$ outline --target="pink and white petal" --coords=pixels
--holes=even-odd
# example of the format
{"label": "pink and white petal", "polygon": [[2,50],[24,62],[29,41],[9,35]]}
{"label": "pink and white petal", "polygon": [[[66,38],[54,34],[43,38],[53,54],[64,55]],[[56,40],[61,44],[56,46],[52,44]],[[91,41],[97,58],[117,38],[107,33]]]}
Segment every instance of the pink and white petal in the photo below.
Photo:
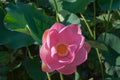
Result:
{"label": "pink and white petal", "polygon": [[79,45],[79,49],[84,45],[85,41],[85,37],[83,36],[82,35],[81,42]]}
{"label": "pink and white petal", "polygon": [[75,56],[75,58],[72,64],[75,65],[79,65],[86,61],[87,59],[88,54],[87,50],[83,47],[80,49],[79,49]]}
{"label": "pink and white petal", "polygon": [[55,29],[59,32],[61,29],[65,27],[64,25],[58,22],[54,23],[56,24],[53,24],[51,28],[50,29],[50,30]]}
{"label": "pink and white petal", "polygon": [[71,29],[69,28],[65,28],[64,30],[59,33],[58,38],[59,41],[57,42],[62,42],[69,45],[74,44],[75,44],[81,47],[81,45],[82,47],[85,39],[84,36],[76,33],[73,33]]}
{"label": "pink and white petal", "polygon": [[43,33],[42,40],[43,45],[46,41],[47,36],[49,32],[49,29],[45,30],[45,32]]}
{"label": "pink and white petal", "polygon": [[75,72],[76,70],[76,66],[74,65],[68,64],[70,65],[66,65],[66,66],[62,68],[57,70],[58,71],[63,74],[68,75],[69,75]]}
{"label": "pink and white petal", "polygon": [[51,49],[51,57],[54,58],[56,58],[53,56],[57,55],[57,51],[55,47],[53,46]]}
{"label": "pink and white petal", "polygon": [[[41,49],[40,49],[40,56],[43,62],[46,64],[46,66],[43,66],[43,70],[46,70],[47,71],[47,68],[48,70],[51,69],[52,71],[55,70],[55,69],[60,67],[61,68],[61,66],[64,66],[60,64],[57,61],[54,60],[54,58],[51,57],[51,54],[50,51],[47,50],[45,44],[43,44],[43,46],[41,47]],[[50,68],[48,69],[48,68]]]}
{"label": "pink and white petal", "polygon": [[47,41],[46,42],[49,48],[51,48],[51,47],[56,45],[58,43],[58,39],[57,36],[58,38],[58,33],[56,29],[52,29],[51,31],[50,29],[47,37]]}
{"label": "pink and white petal", "polygon": [[63,56],[60,56],[58,53],[53,55],[54,59],[58,61],[59,63],[68,64],[72,63],[75,57],[75,52],[77,48],[77,45],[70,45],[69,44],[68,49],[67,55]]}
{"label": "pink and white petal", "polygon": [[72,54],[73,53],[70,54],[69,52],[67,56],[60,56],[56,54],[55,56],[54,54],[55,61],[56,59],[59,63],[63,64],[67,64],[71,63],[74,59],[75,55],[74,53]]}
{"label": "pink and white petal", "polygon": [[58,62],[58,61],[51,57],[51,55],[47,55],[46,58],[46,62],[47,66],[53,70],[55,70],[61,68],[65,66],[66,65]]}
{"label": "pink and white petal", "polygon": [[42,63],[42,71],[47,72],[51,72],[55,70],[50,69],[43,61]]}
{"label": "pink and white petal", "polygon": [[46,56],[50,54],[50,52],[48,48],[46,43],[45,43],[41,46],[40,51],[40,58],[44,61],[46,61]]}
{"label": "pink and white petal", "polygon": [[71,24],[65,27],[70,27],[73,33],[82,34],[81,30],[79,25],[75,24]]}

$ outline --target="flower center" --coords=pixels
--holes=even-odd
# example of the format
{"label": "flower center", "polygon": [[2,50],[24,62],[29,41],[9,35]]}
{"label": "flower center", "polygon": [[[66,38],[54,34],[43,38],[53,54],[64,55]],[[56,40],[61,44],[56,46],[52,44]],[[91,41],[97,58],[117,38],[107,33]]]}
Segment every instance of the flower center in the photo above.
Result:
{"label": "flower center", "polygon": [[64,55],[64,57],[67,53],[68,49],[67,50],[67,45],[63,44],[59,44],[57,47],[57,51],[59,55]]}

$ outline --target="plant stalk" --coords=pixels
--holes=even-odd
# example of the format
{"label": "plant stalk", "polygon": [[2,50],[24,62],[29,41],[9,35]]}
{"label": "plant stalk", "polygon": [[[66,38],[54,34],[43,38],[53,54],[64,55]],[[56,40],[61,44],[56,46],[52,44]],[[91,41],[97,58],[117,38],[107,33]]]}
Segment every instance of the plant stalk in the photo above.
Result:
{"label": "plant stalk", "polygon": [[48,79],[49,80],[51,80],[50,76],[48,72],[46,72]]}
{"label": "plant stalk", "polygon": [[93,4],[94,8],[94,29],[93,33],[94,35],[94,39],[96,39],[96,26],[95,22],[96,16],[96,7],[95,0]]}
{"label": "plant stalk", "polygon": [[59,22],[58,10],[58,8],[56,0],[54,0],[54,2],[56,10],[56,21]]}
{"label": "plant stalk", "polygon": [[30,51],[28,47],[26,47],[26,48],[28,52],[29,57],[30,59],[34,59],[33,56],[32,56]]}
{"label": "plant stalk", "polygon": [[112,7],[113,0],[110,0],[110,7],[108,13],[108,22],[110,22],[110,14]]}
{"label": "plant stalk", "polygon": [[60,79],[63,80],[64,80],[63,77],[63,76],[60,72]]}
{"label": "plant stalk", "polygon": [[[95,48],[98,58],[98,60],[100,64],[101,72],[102,76],[102,80],[104,80],[104,74],[102,64],[102,62],[100,58],[101,58],[100,53],[98,49],[99,48]],[[81,16],[83,19],[86,25],[91,36],[95,41],[95,39],[96,35],[94,38],[94,35],[91,29],[90,28],[90,27],[87,22],[84,16],[81,14]]]}
{"label": "plant stalk", "polygon": [[94,37],[94,36],[91,29],[90,28],[85,18],[82,14],[80,14],[85,23],[90,34],[93,39]]}

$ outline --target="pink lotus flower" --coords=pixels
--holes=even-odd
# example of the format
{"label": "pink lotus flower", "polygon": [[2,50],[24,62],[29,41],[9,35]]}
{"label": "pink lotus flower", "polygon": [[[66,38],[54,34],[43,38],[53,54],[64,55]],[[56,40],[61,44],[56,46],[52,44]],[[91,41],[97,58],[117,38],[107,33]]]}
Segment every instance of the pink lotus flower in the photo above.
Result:
{"label": "pink lotus flower", "polygon": [[42,60],[42,70],[46,72],[51,72],[55,70],[56,70],[62,73],[63,74],[71,74],[76,71],[76,67],[81,64],[87,60],[87,56],[90,49],[91,48],[89,44],[85,42],[85,37],[82,35],[80,27],[76,24],[72,24],[67,26],[65,26],[62,24],[57,22],[57,23],[54,24],[51,28],[46,30],[44,33],[42,38],[43,44],[40,50],[40,56]]}

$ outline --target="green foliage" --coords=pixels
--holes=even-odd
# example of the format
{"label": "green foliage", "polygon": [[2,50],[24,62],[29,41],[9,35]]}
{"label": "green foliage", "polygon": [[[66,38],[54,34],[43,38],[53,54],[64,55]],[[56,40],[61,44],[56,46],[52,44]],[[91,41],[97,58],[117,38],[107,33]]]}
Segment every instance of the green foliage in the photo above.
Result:
{"label": "green foliage", "polygon": [[76,24],[81,25],[80,20],[80,19],[76,14],[68,12],[69,11],[63,10],[59,12],[59,17],[61,22],[62,22],[66,25],[72,24]]}
{"label": "green foliage", "polygon": [[[57,8],[59,12],[60,11],[63,9],[62,6],[62,0],[49,0],[50,3],[53,9],[54,12]],[[56,5],[55,3],[56,1]],[[56,8],[56,6],[57,6],[57,7]]]}
{"label": "green foliage", "polygon": [[71,12],[77,13],[82,12],[84,12],[88,4],[92,1],[94,0],[73,0],[67,1],[69,0],[62,0],[64,1],[63,4],[63,9],[67,10]]}
{"label": "green foliage", "polygon": [[86,41],[94,48],[102,49],[103,50],[108,51],[108,49],[106,45],[102,43],[95,41]]}
{"label": "green foliage", "polygon": [[43,10],[35,8],[35,6],[31,4],[26,4],[18,3],[16,4],[11,4],[7,6],[6,11],[7,9],[7,14],[5,18],[5,23],[6,27],[10,30],[22,32],[29,34],[37,41],[40,43],[41,43],[41,38],[43,31],[47,28],[49,28],[49,25],[50,27],[52,23],[53,25],[54,18],[53,21],[51,20],[52,18],[47,16],[43,11]]}
{"label": "green foliage", "polygon": [[8,63],[10,58],[10,54],[9,53],[5,51],[1,51],[0,54],[0,64],[3,65],[9,64]]}
{"label": "green foliage", "polygon": [[[119,61],[120,54],[119,53],[119,48],[120,50],[119,44],[120,40],[119,42],[120,36],[119,37],[120,32],[119,27],[119,22],[116,21],[119,21],[120,17],[119,19],[119,14],[116,13],[120,13],[118,12],[120,11],[116,12],[113,14],[108,15],[110,14],[102,14],[98,17],[97,18],[101,20],[102,22],[103,20],[103,22],[105,26],[104,26],[106,30],[107,31],[109,31],[109,33],[105,32],[101,34],[100,35],[98,38],[98,39],[100,42],[104,42],[105,44],[106,46],[107,44],[108,51],[102,51],[102,55],[104,62],[105,70],[104,70],[106,74],[105,76],[105,80],[119,80],[120,73],[119,72],[120,68],[119,65],[117,65]],[[109,18],[111,22],[109,24],[108,19]],[[111,24],[112,24],[112,26],[108,25]],[[108,28],[106,29],[106,27],[110,27]]]}
{"label": "green foliage", "polygon": [[[110,5],[111,7],[111,8],[112,10],[117,9],[119,9],[120,7],[120,0],[98,0],[99,6],[100,4],[101,9],[106,10],[110,10]],[[112,3],[112,4],[111,5],[111,3]]]}
{"label": "green foliage", "polygon": [[36,59],[30,60],[30,59],[26,61],[25,62],[25,67],[28,73],[31,77],[33,80],[44,80],[46,78],[46,74],[45,73],[41,71],[41,63],[39,58],[34,58]]}
{"label": "green foliage", "polygon": [[[120,37],[115,36],[114,34],[108,33],[104,33],[100,35],[99,38],[99,39],[103,41],[109,46],[113,49],[118,53],[120,54],[120,46],[117,46],[120,45]],[[118,45],[116,45],[116,44],[117,44]]]}
{"label": "green foliage", "polygon": [[78,72],[75,72],[75,80],[79,80],[80,77]]}
{"label": "green foliage", "polygon": [[[1,36],[0,41],[0,45],[5,45],[11,48],[16,49],[26,46],[33,44],[34,40],[29,36],[25,34],[13,31],[8,31],[8,30],[4,28],[2,29],[1,27],[0,32],[0,38]],[[16,43],[15,44],[15,42],[16,42]]]}
{"label": "green foliage", "polygon": [[4,76],[0,76],[0,80],[7,80],[7,77]]}
{"label": "green foliage", "polygon": [[[67,10],[74,13],[84,12],[86,8],[87,5],[92,1],[94,0],[55,0],[56,2],[58,7],[58,11],[60,11],[64,9],[65,10]],[[54,8],[55,10],[56,8],[54,1],[54,0],[49,0],[49,1]]]}
{"label": "green foliage", "polygon": [[120,29],[120,20],[116,20],[115,22],[114,20],[113,27],[119,29]]}
{"label": "green foliage", "polygon": [[[113,76],[110,78],[114,77],[115,78],[116,77],[115,73],[118,75],[116,76],[120,76],[119,71],[120,67],[119,64],[120,50],[119,52],[120,48],[119,45],[118,47],[120,40],[119,42],[120,37],[117,36],[111,33],[104,33],[100,35],[99,40],[104,41],[106,45],[110,46],[108,47],[109,49],[109,51],[105,51],[101,53],[103,53],[103,57],[105,61],[105,69],[107,70],[105,70],[108,75]],[[112,80],[114,80],[113,78]]]}
{"label": "green foliage", "polygon": [[[75,73],[75,74],[68,76],[64,76],[64,79],[77,80],[96,80],[100,79],[101,80],[101,74],[102,72],[100,68],[100,63],[98,57],[100,58],[102,66],[103,66],[104,80],[119,80],[120,78],[120,0],[1,0],[0,3],[0,80],[9,80],[14,79],[14,78],[8,77],[12,75],[11,73],[16,73],[18,69],[18,74],[16,75],[20,77],[18,78],[14,74],[16,80],[24,80],[28,79],[37,80],[46,80],[47,78],[46,74],[41,70],[41,61],[39,57],[39,46],[41,46],[42,42],[42,36],[45,30],[49,28],[52,24],[56,22],[55,18],[58,17],[60,22],[64,24],[65,25],[73,24],[77,24],[81,26],[82,32],[85,37],[87,42],[91,45],[92,48],[88,56],[88,61],[87,59],[86,63],[80,65]],[[50,76],[51,76],[53,80],[55,79],[59,79],[57,72],[52,72]],[[88,32],[89,27],[95,38],[93,39],[90,35],[89,30]],[[95,49],[98,48],[99,50],[99,56],[97,53]],[[35,59],[28,59],[29,55],[30,55]],[[26,47],[29,47],[30,51],[27,50]],[[31,55],[26,53],[31,52]],[[79,14],[82,13],[83,17]],[[20,69],[24,67],[26,69]],[[83,18],[84,16],[85,20]]]}
{"label": "green foliage", "polygon": [[[106,33],[102,33],[104,34],[100,34],[102,35],[98,38],[101,39],[104,41],[106,41],[104,42],[118,53],[120,54],[120,45],[119,41],[120,43],[120,38],[114,35],[115,34]],[[116,46],[116,44],[117,44],[117,45]]]}
{"label": "green foliage", "polygon": [[0,20],[1,18],[0,22],[0,26],[1,24],[0,29],[1,27],[0,32],[0,45],[7,45],[7,46],[12,48],[15,49],[25,46],[27,46],[33,44],[34,40],[28,35],[14,31],[10,31],[5,28],[4,25],[2,17],[3,19],[5,15],[4,11],[5,12],[1,7],[0,11],[1,13]]}

